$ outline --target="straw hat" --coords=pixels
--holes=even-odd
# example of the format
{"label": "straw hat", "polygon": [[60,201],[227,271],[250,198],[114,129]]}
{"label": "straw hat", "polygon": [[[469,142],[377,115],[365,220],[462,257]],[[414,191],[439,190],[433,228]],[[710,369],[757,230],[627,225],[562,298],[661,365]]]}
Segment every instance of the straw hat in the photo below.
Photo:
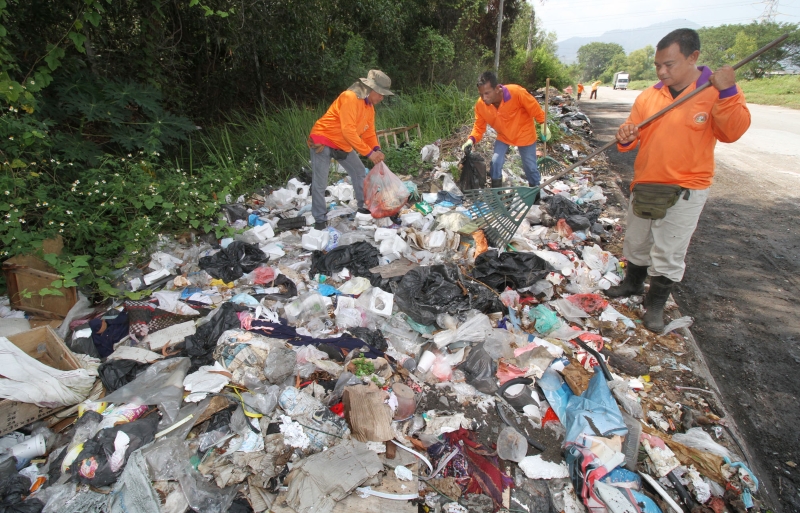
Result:
{"label": "straw hat", "polygon": [[358,79],[365,85],[371,89],[384,96],[390,96],[395,94],[390,91],[391,79],[386,74],[379,70],[370,70],[367,77]]}

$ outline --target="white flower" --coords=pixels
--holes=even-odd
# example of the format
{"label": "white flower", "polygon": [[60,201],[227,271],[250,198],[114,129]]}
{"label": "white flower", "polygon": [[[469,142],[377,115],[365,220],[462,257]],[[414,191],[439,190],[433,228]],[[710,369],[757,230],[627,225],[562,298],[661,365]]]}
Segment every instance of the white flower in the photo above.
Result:
{"label": "white flower", "polygon": [[4,190],[5,195],[8,195],[6,196],[10,195],[10,191],[6,190],[5,192]]}
{"label": "white flower", "polygon": [[72,215],[73,212],[70,210],[66,210],[66,212],[68,215]]}
{"label": "white flower", "polygon": [[26,222],[25,219],[20,218],[19,221],[19,222],[24,224]]}

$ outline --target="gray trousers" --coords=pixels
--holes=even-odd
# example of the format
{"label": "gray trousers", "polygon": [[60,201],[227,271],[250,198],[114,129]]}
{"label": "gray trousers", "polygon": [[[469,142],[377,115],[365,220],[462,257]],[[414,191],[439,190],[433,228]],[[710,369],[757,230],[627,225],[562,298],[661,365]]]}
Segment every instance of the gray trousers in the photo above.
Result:
{"label": "gray trousers", "polygon": [[[327,207],[325,197],[332,156],[330,148],[326,146],[318,153],[312,148],[310,152],[310,158],[313,174],[311,187],[312,203],[312,214],[316,222],[326,221]],[[359,208],[364,206],[363,187],[365,176],[365,168],[355,150],[352,150],[343,161],[338,161],[347,172],[351,179],[354,191],[354,195]]]}
{"label": "gray trousers", "polygon": [[691,190],[689,200],[684,199],[682,195],[676,204],[668,209],[665,218],[657,220],[648,220],[637,217],[633,212],[633,197],[631,197],[626,218],[627,226],[624,239],[623,254],[633,265],[648,266],[648,275],[653,276],[663,276],[677,282],[681,281],[685,268],[684,260],[693,234],[704,206],[709,194],[709,189]]}

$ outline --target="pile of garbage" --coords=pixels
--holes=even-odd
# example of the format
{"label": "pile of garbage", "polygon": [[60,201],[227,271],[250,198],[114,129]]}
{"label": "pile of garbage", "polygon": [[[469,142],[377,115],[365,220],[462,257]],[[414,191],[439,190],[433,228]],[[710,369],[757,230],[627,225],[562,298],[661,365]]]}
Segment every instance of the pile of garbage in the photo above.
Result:
{"label": "pile of garbage", "polygon": [[[229,239],[180,241],[164,237],[145,269],[122,269],[117,284],[122,291],[151,290],[150,296],[97,307],[81,296],[57,330],[79,367],[62,371],[36,359],[11,338],[0,337],[3,353],[2,397],[59,412],[9,431],[0,439],[3,512],[196,512],[471,511],[689,511],[701,505],[714,511],[744,511],[755,504],[758,481],[735,451],[712,393],[692,371],[693,359],[681,332],[692,320],[679,317],[658,335],[640,325],[641,297],[610,301],[602,292],[621,281],[626,264],[603,247],[618,246],[622,227],[607,211],[601,158],[594,168],[583,168],[548,187],[523,221],[506,252],[491,247],[470,216],[448,162],[439,162],[433,180],[420,184],[402,180],[387,169],[369,171],[393,186],[366,190],[372,215],[358,213],[347,177],[328,187],[328,229],[311,229],[309,186],[296,179],[269,194],[237,198],[222,209],[237,235]],[[575,135],[560,147],[565,154],[589,153],[587,144]],[[5,305],[3,317],[20,317]]]}

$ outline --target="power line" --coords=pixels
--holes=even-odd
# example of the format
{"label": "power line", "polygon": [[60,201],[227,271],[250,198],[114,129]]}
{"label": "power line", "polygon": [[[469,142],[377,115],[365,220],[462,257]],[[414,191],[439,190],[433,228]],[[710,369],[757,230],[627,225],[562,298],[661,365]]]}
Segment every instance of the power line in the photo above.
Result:
{"label": "power line", "polygon": [[759,20],[771,22],[774,22],[777,14],[779,0],[763,0],[762,4],[766,5],[762,14],[759,18]]}

